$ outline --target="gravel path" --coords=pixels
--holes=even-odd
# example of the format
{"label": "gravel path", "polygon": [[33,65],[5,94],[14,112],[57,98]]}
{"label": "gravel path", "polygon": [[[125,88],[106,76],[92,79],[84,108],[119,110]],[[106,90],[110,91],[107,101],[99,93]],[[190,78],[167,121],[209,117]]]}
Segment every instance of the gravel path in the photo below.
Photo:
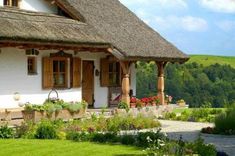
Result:
{"label": "gravel path", "polygon": [[[182,135],[183,140],[189,141],[193,141],[194,140],[199,136],[200,132],[200,130],[204,127],[213,126],[213,124],[209,123],[202,123],[190,122],[172,121],[164,120],[160,120],[160,121],[162,125],[162,132],[163,132],[167,133],[168,137],[172,139],[176,139],[177,141]],[[226,152],[229,156],[235,156],[235,136],[227,136],[217,135],[213,135],[201,134],[202,138],[204,139],[206,143],[211,143],[215,145],[217,149],[217,150]]]}

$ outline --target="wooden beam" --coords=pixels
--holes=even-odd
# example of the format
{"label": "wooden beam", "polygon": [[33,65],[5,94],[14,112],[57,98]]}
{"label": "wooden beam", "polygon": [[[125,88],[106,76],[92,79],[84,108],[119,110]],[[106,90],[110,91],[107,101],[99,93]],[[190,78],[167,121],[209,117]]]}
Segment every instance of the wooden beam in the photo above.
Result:
{"label": "wooden beam", "polygon": [[131,62],[125,61],[120,61],[120,64],[123,71],[122,86],[122,101],[128,104],[129,108],[130,106],[130,95],[129,97],[130,89],[130,68]]}
{"label": "wooden beam", "polygon": [[157,87],[157,92],[158,90],[157,96],[158,96],[160,100],[160,104],[164,105],[165,103],[165,96],[164,91],[165,87],[164,80],[164,67],[166,66],[167,62],[160,62],[156,61],[156,64],[158,68],[158,76],[157,80],[158,78],[157,82],[158,80]]}
{"label": "wooden beam", "polygon": [[52,44],[44,43],[46,44],[40,43],[42,44],[28,43],[19,43],[7,42],[3,42],[5,43],[0,43],[0,48],[9,47],[17,48],[22,49],[31,49],[33,48],[41,50],[68,50],[92,52],[105,52],[109,53],[108,51],[109,47],[104,45],[84,45],[86,44],[78,45],[66,45],[60,44],[62,45],[56,44]]}

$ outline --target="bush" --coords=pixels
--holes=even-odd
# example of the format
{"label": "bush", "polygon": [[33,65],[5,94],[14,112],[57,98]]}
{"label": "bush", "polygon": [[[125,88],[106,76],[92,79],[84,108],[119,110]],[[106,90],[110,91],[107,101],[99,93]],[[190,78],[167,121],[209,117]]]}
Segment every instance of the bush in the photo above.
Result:
{"label": "bush", "polygon": [[235,134],[235,106],[230,107],[232,108],[228,108],[226,112],[222,113],[217,117],[216,116],[215,123],[215,129],[218,133],[232,135],[230,134]]}
{"label": "bush", "polygon": [[127,103],[121,101],[118,105],[118,109],[124,109],[128,112],[130,108],[129,107]]}
{"label": "bush", "polygon": [[121,136],[120,142],[125,145],[135,145],[136,143],[136,136],[132,135],[125,135]]}
{"label": "bush", "polygon": [[192,150],[194,154],[197,154],[203,156],[216,156],[217,154],[217,152],[215,146],[211,144],[205,144],[203,139],[199,137],[199,138],[192,143],[188,143],[186,147],[187,148]]}
{"label": "bush", "polygon": [[196,108],[198,109],[193,109],[191,116],[192,121],[201,122],[205,122],[209,114],[209,109],[207,108]]}
{"label": "bush", "polygon": [[3,125],[5,126],[1,126],[0,129],[0,138],[3,139],[7,139],[15,137],[14,136],[14,132],[12,128],[8,127],[8,125]]}
{"label": "bush", "polygon": [[35,138],[36,128],[36,126],[32,123],[34,122],[28,122],[26,123],[22,123],[20,126],[16,127],[16,137],[19,138],[31,139]]}
{"label": "bush", "polygon": [[57,135],[56,126],[54,125],[55,124],[49,121],[41,121],[41,123],[39,123],[36,131],[35,138],[40,139],[54,139],[58,138]]}
{"label": "bush", "polygon": [[172,112],[166,112],[164,115],[164,119],[168,120],[173,119],[173,120],[176,119],[177,116],[176,113]]}
{"label": "bush", "polygon": [[147,139],[148,138],[150,138],[152,140],[157,140],[159,139],[164,140],[168,139],[162,134],[164,133],[160,133],[160,129],[156,132],[142,132],[138,133],[137,138],[136,136],[137,142],[137,146],[144,147],[149,147],[150,145]]}
{"label": "bush", "polygon": [[119,136],[115,133],[110,133],[110,132],[108,133],[96,133],[92,134],[91,141],[96,142],[105,143],[109,142],[113,143],[121,141],[120,140]]}

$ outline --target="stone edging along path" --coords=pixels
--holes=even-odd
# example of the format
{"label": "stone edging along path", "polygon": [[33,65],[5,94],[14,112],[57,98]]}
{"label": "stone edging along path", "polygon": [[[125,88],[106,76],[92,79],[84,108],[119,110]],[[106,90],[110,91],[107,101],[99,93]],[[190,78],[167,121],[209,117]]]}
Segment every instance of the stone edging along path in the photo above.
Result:
{"label": "stone edging along path", "polygon": [[235,136],[231,136],[217,135],[204,134],[200,133],[200,130],[205,127],[209,127],[208,126],[212,127],[214,125],[211,123],[205,123],[189,122],[175,121],[163,120],[159,120],[162,125],[162,132],[168,133],[167,134],[170,139],[178,140],[182,135],[183,140],[189,141],[193,141],[198,138],[199,134],[204,139],[206,143],[210,143],[215,145],[218,151],[222,151],[226,152],[229,156],[234,156],[235,154]]}

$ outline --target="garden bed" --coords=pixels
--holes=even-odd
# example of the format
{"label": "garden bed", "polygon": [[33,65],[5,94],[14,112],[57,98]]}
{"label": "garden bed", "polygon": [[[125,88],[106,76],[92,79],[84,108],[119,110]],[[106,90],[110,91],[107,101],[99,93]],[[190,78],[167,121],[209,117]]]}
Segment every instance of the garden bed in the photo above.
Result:
{"label": "garden bed", "polygon": [[24,120],[27,121],[38,122],[44,119],[56,120],[61,119],[65,121],[67,121],[71,119],[78,119],[84,117],[86,113],[87,108],[87,104],[85,101],[79,102],[75,102],[67,103],[61,100],[57,100],[53,101],[48,100],[42,105],[36,105],[28,103],[24,105],[24,109],[22,112]]}

